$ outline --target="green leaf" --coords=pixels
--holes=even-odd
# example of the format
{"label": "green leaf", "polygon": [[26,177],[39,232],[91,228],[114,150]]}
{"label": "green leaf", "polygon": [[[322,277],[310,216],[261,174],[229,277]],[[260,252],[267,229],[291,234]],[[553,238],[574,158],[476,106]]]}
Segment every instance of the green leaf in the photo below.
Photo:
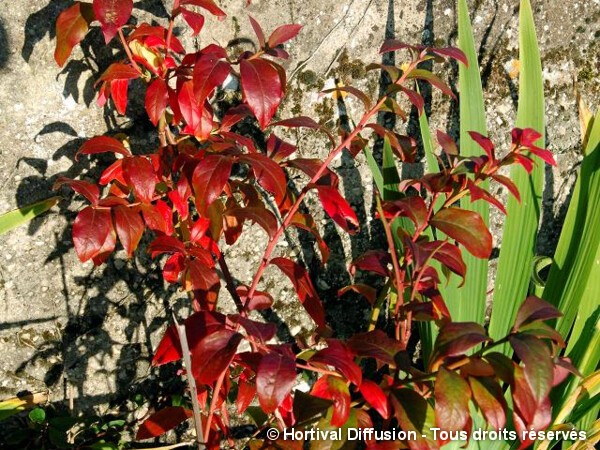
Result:
{"label": "green leaf", "polygon": [[35,408],[29,412],[28,416],[31,421],[35,423],[42,423],[45,421],[46,415],[44,409],[38,407],[36,408]]}
{"label": "green leaf", "polygon": [[[474,131],[487,136],[486,121],[482,87],[475,44],[466,0],[458,0],[458,46],[466,55],[469,65],[458,64],[459,72],[460,112],[460,152],[462,156],[477,156],[482,153],[481,148],[475,144],[469,135],[468,131]],[[486,304],[488,261],[476,257],[471,254],[464,253],[463,257],[467,268],[464,286],[452,295],[447,297],[447,306],[454,320],[484,324]],[[478,213],[487,226],[489,219],[489,204],[483,200],[479,200],[472,203],[470,198],[463,198],[461,202],[461,207]],[[489,187],[489,182],[484,182],[480,187],[486,191]]]}
{"label": "green leaf", "polygon": [[50,209],[53,206],[57,204],[61,197],[56,196],[28,205],[24,206],[9,212],[0,215],[0,234],[3,234],[12,229],[29,221]]}
{"label": "green leaf", "polygon": [[[544,163],[539,157],[533,156],[536,163],[532,173],[528,175],[524,168],[519,165],[512,166],[510,177],[520,192],[521,204],[513,196],[509,196],[506,218],[497,270],[492,312],[489,329],[490,336],[494,339],[499,339],[507,334],[514,320],[520,300],[526,297],[532,266],[541,207],[543,187]],[[529,0],[522,0],[520,4],[520,32],[519,37],[521,72],[519,80],[519,99],[516,126],[520,128],[532,128],[543,135],[536,144],[544,148],[544,96],[541,64],[532,10]],[[502,348],[508,352],[508,345]]]}

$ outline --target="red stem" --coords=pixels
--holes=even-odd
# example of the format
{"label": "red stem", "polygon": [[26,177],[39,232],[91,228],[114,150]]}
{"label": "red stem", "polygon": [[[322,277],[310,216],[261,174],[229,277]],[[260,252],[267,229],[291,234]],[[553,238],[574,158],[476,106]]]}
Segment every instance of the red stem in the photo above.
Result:
{"label": "red stem", "polygon": [[142,71],[138,65],[133,58],[133,56],[129,47],[127,43],[124,35],[121,28],[120,27],[118,31],[119,37],[126,53],[133,67],[140,73],[142,73]]}
{"label": "red stem", "polygon": [[204,435],[205,441],[208,442],[209,438],[210,430],[214,413],[215,412],[219,394],[222,386],[227,369],[220,374],[220,375],[216,382],[212,397],[208,416],[205,428]]}

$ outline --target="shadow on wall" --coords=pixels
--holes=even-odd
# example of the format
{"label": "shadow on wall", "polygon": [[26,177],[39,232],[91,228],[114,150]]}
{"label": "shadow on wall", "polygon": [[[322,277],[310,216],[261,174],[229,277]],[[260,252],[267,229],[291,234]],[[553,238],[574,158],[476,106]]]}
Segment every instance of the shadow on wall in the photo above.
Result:
{"label": "shadow on wall", "polygon": [[1,20],[0,23],[0,70],[4,68],[8,62],[9,56],[9,44],[8,37],[5,26]]}

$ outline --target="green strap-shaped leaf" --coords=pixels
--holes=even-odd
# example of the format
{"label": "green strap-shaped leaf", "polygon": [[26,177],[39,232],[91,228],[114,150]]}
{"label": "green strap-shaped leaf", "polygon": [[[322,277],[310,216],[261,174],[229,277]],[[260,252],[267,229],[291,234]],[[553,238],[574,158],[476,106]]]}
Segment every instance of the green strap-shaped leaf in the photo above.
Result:
{"label": "green strap-shaped leaf", "polygon": [[[543,185],[544,164],[539,158],[534,157],[536,164],[530,176],[521,166],[513,166],[510,176],[521,194],[521,204],[511,195],[508,201],[507,212],[495,283],[492,314],[489,330],[490,336],[494,339],[499,339],[507,334],[513,322],[518,308],[526,296],[531,273],[540,214]],[[544,96],[541,64],[530,0],[521,0],[520,5],[520,31],[519,38],[521,71],[519,81],[519,100],[516,126],[522,128],[532,128],[544,135]],[[541,147],[545,147],[545,139],[543,135],[536,144]],[[509,351],[506,345],[503,350]]]}
{"label": "green strap-shaped leaf", "polygon": [[60,200],[60,197],[56,196],[28,205],[22,207],[0,215],[0,234],[4,234],[12,229],[29,221],[50,209],[53,206]]}
{"label": "green strap-shaped leaf", "polygon": [[[459,47],[466,55],[469,65],[459,64],[460,118],[460,153],[464,156],[476,156],[482,154],[482,150],[468,135],[468,131],[475,131],[485,135],[487,134],[484,104],[479,68],[472,29],[466,0],[458,0],[458,41]],[[463,250],[463,257],[467,268],[464,286],[460,289],[453,289],[460,294],[448,296],[446,302],[453,319],[460,322],[475,322],[483,324],[485,315],[488,265],[488,261],[474,256]],[[487,225],[489,219],[489,204],[481,199],[472,203],[470,197],[461,200],[461,208],[477,212]],[[489,183],[485,182],[481,187],[487,190]]]}

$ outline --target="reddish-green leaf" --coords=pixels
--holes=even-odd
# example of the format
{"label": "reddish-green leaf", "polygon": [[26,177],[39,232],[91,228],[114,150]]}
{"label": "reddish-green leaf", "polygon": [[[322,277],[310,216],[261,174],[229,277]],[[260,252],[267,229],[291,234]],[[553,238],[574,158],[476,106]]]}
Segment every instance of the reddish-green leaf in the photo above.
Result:
{"label": "reddish-green leaf", "polygon": [[457,246],[444,241],[433,241],[420,245],[424,250],[432,253],[432,258],[440,262],[450,270],[460,276],[464,279],[467,269],[460,250]]}
{"label": "reddish-green leaf", "polygon": [[277,229],[277,220],[273,213],[263,207],[239,207],[227,210],[224,214],[227,216],[232,216],[242,221],[249,220],[261,226],[268,234],[269,238],[273,238]]}
{"label": "reddish-green leaf", "polygon": [[349,204],[340,194],[337,188],[320,185],[313,185],[313,187],[317,189],[320,201],[324,209],[334,222],[335,222],[348,233],[353,234],[359,231],[359,223],[355,212]]}
{"label": "reddish-green leaf", "polygon": [[151,162],[146,157],[133,157],[127,158],[123,161],[123,174],[128,186],[132,188],[137,198],[138,198],[145,203],[150,203],[154,197],[154,193],[157,182],[157,178]]}
{"label": "reddish-green leaf", "polygon": [[279,257],[271,259],[270,263],[275,265],[290,279],[301,302],[308,313],[318,326],[323,328],[326,326],[325,319],[325,314],[322,303],[314,287],[307,271],[305,268],[286,258]]}
{"label": "reddish-green leaf", "polygon": [[111,152],[123,155],[124,156],[131,156],[131,152],[123,145],[123,143],[116,139],[108,136],[97,136],[86,141],[81,147],[75,156],[76,160],[80,154],[94,154],[107,152]]}
{"label": "reddish-green leaf", "polygon": [[420,79],[424,80],[428,82],[433,86],[439,89],[444,94],[454,98],[455,96],[449,86],[436,75],[431,72],[427,70],[421,69],[414,69],[408,76],[407,78],[412,79]]}
{"label": "reddish-green leaf", "polygon": [[477,212],[452,207],[442,209],[434,215],[430,222],[435,227],[464,246],[473,255],[480,258],[488,258],[492,250],[492,236],[481,217]]}
{"label": "reddish-green leaf", "polygon": [[81,180],[74,180],[64,177],[59,177],[55,182],[53,186],[53,190],[58,190],[61,186],[66,185],[68,186],[76,192],[83,196],[94,205],[98,203],[100,191],[97,185]]}
{"label": "reddish-green leaf", "polygon": [[207,98],[211,95],[215,88],[223,83],[229,74],[231,69],[228,63],[220,59],[215,54],[208,54],[199,58],[195,65],[193,77],[193,88],[195,97],[198,104],[202,105]]}
{"label": "reddish-green leaf", "polygon": [[264,189],[272,194],[275,198],[277,205],[281,204],[286,196],[287,186],[287,180],[283,169],[275,162],[271,158],[259,153],[253,153],[240,156],[240,161],[249,164],[257,181]]}
{"label": "reddish-green leaf", "polygon": [[145,105],[146,110],[151,121],[157,127],[158,122],[163,114],[168,103],[168,91],[167,86],[164,80],[160,78],[157,78],[148,86],[146,94]]}
{"label": "reddish-green leaf", "polygon": [[494,429],[498,430],[506,425],[506,414],[505,412],[507,407],[502,390],[497,382],[490,378],[479,378],[469,377],[469,382],[474,400],[488,422]]}
{"label": "reddish-green leaf", "polygon": [[524,374],[536,402],[536,404],[540,404],[548,395],[552,386],[553,376],[553,364],[552,359],[548,345],[540,339],[530,335],[517,334],[510,337],[510,342],[517,355],[521,360],[524,366]]}
{"label": "reddish-green leaf", "polygon": [[214,155],[208,155],[202,159],[195,169],[192,178],[192,185],[195,192],[196,206],[202,215],[206,215],[207,209],[221,194],[226,185],[230,175],[233,162],[231,158],[223,155],[216,154]]}
{"label": "reddish-green leaf", "polygon": [[390,396],[395,411],[395,415],[401,428],[407,432],[412,431],[416,432],[416,440],[409,440],[406,442],[411,450],[437,450],[439,447],[437,443],[433,438],[431,430],[435,425],[434,420],[434,411],[430,404],[420,395],[412,389],[399,389]]}
{"label": "reddish-green leaf", "polygon": [[153,414],[141,424],[136,435],[136,440],[141,440],[148,439],[160,436],[170,430],[174,428],[192,416],[194,414],[191,410],[181,407],[167,407]]}
{"label": "reddish-green leaf", "polygon": [[541,298],[534,296],[528,296],[519,309],[517,313],[513,330],[518,331],[523,326],[536,321],[543,321],[559,317],[563,314],[555,307]]}
{"label": "reddish-green leaf", "polygon": [[388,252],[383,250],[368,250],[352,262],[349,270],[351,275],[354,276],[357,269],[360,270],[372,272],[382,276],[386,277],[390,274],[389,266],[391,263],[391,258]]}
{"label": "reddish-green leaf", "polygon": [[90,25],[94,18],[93,10],[91,5],[87,3],[76,2],[60,14],[56,22],[56,47],[54,57],[58,65],[62,67],[70,55],[73,48],[83,40],[87,33]]}
{"label": "reddish-green leaf", "polygon": [[282,25],[275,29],[269,37],[267,42],[269,47],[273,48],[281,44],[296,37],[302,28],[302,25],[292,24],[288,24],[286,25]]}
{"label": "reddish-green leaf", "polygon": [[377,384],[370,380],[363,380],[362,384],[359,387],[360,392],[364,398],[384,419],[388,419],[390,414],[389,407],[389,402],[387,396]]}
{"label": "reddish-green leaf", "polygon": [[435,402],[436,424],[439,428],[449,431],[459,431],[465,429],[470,422],[469,403],[471,393],[468,383],[461,376],[454,372],[441,367],[437,374],[434,386]]}
{"label": "reddish-green leaf", "polygon": [[320,363],[332,366],[336,369],[351,382],[360,387],[362,380],[362,372],[359,366],[354,361],[354,356],[342,342],[334,339],[329,339],[327,342],[329,346],[319,351],[309,359],[313,363]]}
{"label": "reddish-green leaf", "polygon": [[389,337],[386,333],[381,330],[374,330],[366,333],[358,333],[351,337],[347,343],[350,348],[357,356],[374,358],[384,364],[395,364],[394,358],[397,353],[403,350],[402,344],[398,341]]}
{"label": "reddish-green leaf", "polygon": [[468,323],[452,322],[443,326],[435,343],[433,354],[431,359],[432,363],[432,369],[435,370],[443,358],[462,355],[477,345],[490,340],[482,326],[476,323],[466,322]]}
{"label": "reddish-green leaf", "polygon": [[424,224],[426,220],[428,211],[424,199],[418,196],[412,196],[404,198],[391,202],[386,202],[382,205],[387,219],[391,220],[399,216],[406,216],[414,223],[417,228],[421,228]]}
{"label": "reddish-green leaf", "polygon": [[368,111],[371,107],[371,99],[362,91],[354,87],[350,86],[340,86],[335,88],[327,89],[321,92],[325,94],[335,92],[345,92],[351,94],[360,100]]}
{"label": "reddish-green leaf", "polygon": [[101,25],[101,28],[105,38],[105,42],[108,44],[117,33],[119,28],[126,24],[130,18],[133,6],[133,0],[93,0],[93,6],[94,12]]}
{"label": "reddish-green leaf", "polygon": [[251,320],[246,317],[239,315],[230,315],[229,317],[233,322],[237,321],[246,331],[248,335],[253,337],[263,342],[266,342],[272,339],[275,335],[277,331],[277,326],[273,323],[267,323]]}
{"label": "reddish-green leaf", "polygon": [[348,419],[350,412],[350,401],[351,403],[350,393],[347,385],[341,378],[333,376],[325,375],[317,380],[310,392],[313,396],[333,401],[333,412],[331,420],[331,425],[339,427],[344,425]]}
{"label": "reddish-green leaf", "polygon": [[[110,209],[98,209],[88,206],[79,212],[73,224],[73,241],[76,252],[81,262],[85,262],[97,256],[106,251],[112,251],[116,242]],[[112,241],[112,250],[110,248]]]}
{"label": "reddish-green leaf", "polygon": [[296,369],[294,360],[284,355],[273,352],[266,355],[262,358],[258,368],[256,380],[256,385],[259,402],[263,411],[268,414],[273,413],[290,393],[296,378]]}
{"label": "reddish-green leaf", "polygon": [[218,378],[223,371],[227,369],[234,357],[238,346],[242,339],[242,335],[231,330],[223,329],[205,336],[192,351],[192,373],[197,382],[201,384],[211,384]]}
{"label": "reddish-green leaf", "polygon": [[131,208],[124,206],[118,206],[113,209],[114,212],[115,226],[118,237],[126,252],[128,257],[131,257],[138,245],[145,229],[144,223],[139,213]]}
{"label": "reddish-green leaf", "polygon": [[204,17],[200,14],[188,10],[184,8],[181,8],[181,13],[184,19],[193,30],[193,36],[197,35],[203,27],[205,21]]}
{"label": "reddish-green leaf", "polygon": [[283,98],[283,92],[284,86],[282,86],[278,70],[270,61],[262,58],[256,58],[251,60],[245,59],[240,62],[240,70],[243,94],[248,105],[257,119],[262,130],[266,128],[277,109]]}

